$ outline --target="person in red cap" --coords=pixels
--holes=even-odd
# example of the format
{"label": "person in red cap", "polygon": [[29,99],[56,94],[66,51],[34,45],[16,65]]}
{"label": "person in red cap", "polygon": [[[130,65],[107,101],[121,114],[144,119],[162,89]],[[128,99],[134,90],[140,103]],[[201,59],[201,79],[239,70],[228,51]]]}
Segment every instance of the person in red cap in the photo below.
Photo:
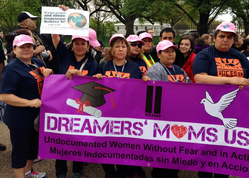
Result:
{"label": "person in red cap", "polygon": [[[249,86],[249,79],[248,81],[249,73],[249,62],[245,55],[236,50],[231,48],[234,42],[234,39],[237,34],[236,29],[234,24],[230,22],[222,22],[216,29],[213,40],[215,44],[203,50],[196,55],[193,65],[193,70],[194,78],[196,83],[201,83],[229,85],[237,85],[241,90],[245,86]],[[213,178],[212,173],[204,172],[198,172],[199,178]],[[218,174],[214,174],[214,178],[228,178],[228,175]]]}
{"label": "person in red cap", "polygon": [[39,114],[39,109],[42,104],[40,98],[41,98],[42,88],[44,78],[50,75],[53,71],[50,69],[46,69],[44,64],[40,59],[33,57],[33,39],[27,35],[17,35],[13,42],[13,50],[16,56],[2,71],[2,81],[0,91],[0,100],[7,103],[3,121],[8,127],[10,131],[10,135],[12,146],[12,153],[11,155],[12,167],[17,178],[44,178],[47,174],[41,172],[39,173],[32,170],[33,160],[37,158],[38,150],[38,133],[34,128],[34,121]]}

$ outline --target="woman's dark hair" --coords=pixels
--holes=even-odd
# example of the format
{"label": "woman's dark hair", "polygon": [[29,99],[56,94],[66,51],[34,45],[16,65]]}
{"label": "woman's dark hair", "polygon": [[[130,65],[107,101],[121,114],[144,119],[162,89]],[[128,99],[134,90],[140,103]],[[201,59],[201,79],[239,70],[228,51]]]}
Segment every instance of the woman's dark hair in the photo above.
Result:
{"label": "woman's dark hair", "polygon": [[247,50],[247,46],[249,46],[249,39],[245,39],[244,41],[243,39],[243,43],[241,47],[242,50]]}
{"label": "woman's dark hair", "polygon": [[193,39],[196,39],[200,37],[199,33],[197,32],[192,32],[189,34],[195,38]]}
{"label": "woman's dark hair", "polygon": [[189,40],[190,42],[190,51],[189,51],[187,56],[186,57],[185,59],[184,56],[179,49],[177,52],[176,59],[174,63],[175,64],[179,66],[179,67],[183,67],[184,64],[188,59],[190,55],[194,50],[195,46],[194,41],[194,37],[190,35],[187,35],[183,36],[180,40],[178,44],[178,47],[180,47],[181,41],[184,40]]}
{"label": "woman's dark hair", "polygon": [[209,47],[202,38],[198,38],[196,39],[195,40],[195,51],[194,51],[196,54],[201,51],[205,48]]}

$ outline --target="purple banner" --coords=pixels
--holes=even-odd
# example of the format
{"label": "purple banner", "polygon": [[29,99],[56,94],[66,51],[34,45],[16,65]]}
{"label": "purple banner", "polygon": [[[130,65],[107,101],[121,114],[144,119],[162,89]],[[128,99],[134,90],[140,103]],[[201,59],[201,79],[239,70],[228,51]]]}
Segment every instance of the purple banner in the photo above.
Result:
{"label": "purple banner", "polygon": [[40,159],[57,159],[98,163],[119,164],[187,170],[201,171],[226,174],[235,176],[248,177],[249,169],[249,126],[248,122],[249,94],[249,86],[239,91],[237,86],[227,85],[214,85],[150,81],[145,83],[141,80],[133,79],[128,79],[105,78],[100,80],[90,77],[73,76],[73,80],[66,79],[65,75],[52,75],[46,78],[43,86],[40,128],[39,155]]}

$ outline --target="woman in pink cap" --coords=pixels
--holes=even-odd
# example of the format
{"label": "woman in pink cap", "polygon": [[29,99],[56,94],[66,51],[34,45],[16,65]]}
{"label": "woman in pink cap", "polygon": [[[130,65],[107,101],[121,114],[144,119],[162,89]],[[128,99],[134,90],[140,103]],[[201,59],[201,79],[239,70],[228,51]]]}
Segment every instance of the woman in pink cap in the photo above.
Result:
{"label": "woman in pink cap", "polygon": [[[215,44],[203,50],[196,55],[193,65],[193,69],[194,77],[196,83],[218,84],[227,85],[237,85],[241,90],[245,86],[249,86],[249,62],[245,55],[236,50],[231,48],[234,42],[234,39],[237,34],[236,29],[234,24],[230,22],[222,22],[216,29],[213,40]],[[199,178],[211,178],[213,177],[212,173],[206,172],[198,172]],[[215,173],[214,176],[216,178],[228,178],[228,175],[218,174]],[[217,146],[217,149],[224,149],[220,146]]]}
{"label": "woman in pink cap", "polygon": [[[162,40],[164,41],[159,42],[156,48],[157,54],[160,61],[152,65],[149,69],[146,74],[150,79],[151,80],[163,81],[176,82],[186,82],[191,83],[191,81],[183,69],[182,69],[178,66],[173,64],[175,60],[176,56],[175,48],[176,50],[177,48],[178,47],[171,42],[167,40]],[[178,174],[179,170],[171,169],[153,168],[153,170],[151,174],[153,178],[178,178]]]}
{"label": "woman in pink cap", "polygon": [[54,72],[50,69],[46,69],[44,64],[40,59],[33,57],[33,50],[34,42],[30,36],[21,34],[15,37],[13,43],[13,50],[16,57],[3,69],[2,73],[0,95],[0,100],[7,103],[4,119],[5,124],[7,125],[10,131],[10,135],[12,146],[12,152],[11,156],[13,169],[17,178],[42,178],[46,177],[46,173],[32,171],[33,160],[37,158],[38,150],[38,133],[34,128],[34,121],[39,114],[39,109],[42,103],[40,99],[41,97],[44,76],[47,77]]}
{"label": "woman in pink cap", "polygon": [[68,78],[72,78],[72,75],[76,74],[82,76],[92,76],[96,73],[97,69],[97,65],[91,55],[88,51],[90,47],[89,42],[89,37],[76,35],[73,35],[71,44],[68,49],[66,46],[63,42],[58,34],[52,34],[53,46],[54,44],[55,51],[59,64],[59,74],[66,74]]}
{"label": "woman in pink cap", "polygon": [[[72,79],[73,74],[74,75],[85,76],[92,76],[96,74],[97,70],[97,64],[88,51],[90,47],[89,41],[89,37],[77,35],[73,35],[72,37],[71,44],[68,49],[66,46],[63,42],[58,34],[52,34],[52,39],[55,50],[55,53],[58,59],[59,63],[59,73],[61,74],[65,74],[66,72],[66,77],[70,79]],[[67,168],[67,161],[63,160],[56,160],[56,166],[55,164],[57,178],[66,178]],[[81,162],[73,161],[73,177],[76,178],[86,178],[86,176],[83,171],[83,162]],[[60,8],[65,11],[69,8],[63,5],[59,5]],[[91,44],[95,45],[95,43]]]}
{"label": "woman in pink cap", "polygon": [[[67,78],[68,78],[72,79],[72,75],[87,76],[91,76],[95,74],[96,74],[97,67],[96,62],[92,59],[91,54],[86,52],[89,48],[89,41],[88,37],[82,36],[75,36],[77,35],[72,36],[72,41],[71,45],[68,49],[60,38],[60,36],[56,34],[52,34],[52,38],[55,49],[55,53],[59,62],[59,72],[60,74],[64,74],[66,73]],[[66,178],[67,168],[67,161],[63,160],[56,160],[56,166],[55,164],[57,178]],[[73,161],[73,176],[76,178],[86,178],[86,177],[83,171],[83,162],[79,162]]]}
{"label": "woman in pink cap", "polygon": [[110,49],[108,50],[108,54],[106,57],[105,61],[104,61],[99,65],[98,70],[98,74],[94,76],[101,79],[102,77],[103,76],[107,77],[124,78],[133,78],[140,79],[142,78],[142,74],[137,64],[128,60],[127,59],[128,51],[130,51],[130,45],[122,34],[116,34],[111,37],[111,38],[109,42],[110,46]]}
{"label": "woman in pink cap", "polygon": [[146,74],[150,79],[151,80],[167,81],[176,82],[191,82],[189,78],[182,68],[174,64],[176,56],[175,48],[176,50],[177,48],[178,47],[171,42],[167,40],[162,40],[164,41],[159,42],[156,48],[158,57],[160,61],[156,63],[150,67]]}
{"label": "woman in pink cap", "polygon": [[143,45],[143,49],[142,47],[144,53],[143,54],[143,58],[146,63],[148,67],[148,68],[152,66],[155,62],[151,55],[149,54],[150,50],[153,46],[153,39],[151,35],[152,34],[150,34],[146,32],[142,33],[139,36],[139,37],[145,44]]}
{"label": "woman in pink cap", "polygon": [[[130,51],[130,45],[122,34],[116,34],[111,37],[111,38],[109,42],[110,46],[110,49],[108,50],[108,54],[106,58],[106,61],[104,61],[99,65],[98,72],[94,77],[101,79],[104,77],[117,78],[124,78],[128,79],[132,78],[137,79],[142,79],[142,74],[137,64],[131,61],[127,60],[128,51]],[[116,165],[117,171],[115,169],[115,165],[111,164],[102,164],[103,168],[105,172],[105,178],[126,178],[126,176],[129,170],[129,166],[123,165]],[[149,78],[143,76],[144,81]]]}
{"label": "woman in pink cap", "polygon": [[104,58],[104,55],[102,55],[102,51],[101,47],[102,48],[100,43],[99,42],[97,38],[97,35],[95,30],[91,28],[89,28],[89,35],[90,53],[92,57],[97,63],[98,65],[100,61],[100,60]]}
{"label": "woman in pink cap", "polygon": [[140,36],[134,35],[130,35],[129,37],[128,35],[127,41],[129,42],[130,46],[130,51],[128,51],[128,59],[136,63],[139,67],[143,75],[145,75],[148,69],[148,67],[144,60],[143,61],[143,56],[141,52],[141,49],[144,44],[146,44],[138,37]]}

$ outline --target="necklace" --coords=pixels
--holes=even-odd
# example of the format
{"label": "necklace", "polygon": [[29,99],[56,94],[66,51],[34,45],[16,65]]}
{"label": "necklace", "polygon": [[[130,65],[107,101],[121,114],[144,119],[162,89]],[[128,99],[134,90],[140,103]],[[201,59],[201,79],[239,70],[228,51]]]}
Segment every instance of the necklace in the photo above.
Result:
{"label": "necklace", "polygon": [[160,62],[161,66],[162,65],[166,71],[166,73],[170,74],[171,77],[174,82],[178,82],[178,80],[176,76],[175,75],[176,74],[173,64],[172,67],[173,70],[175,78],[174,76],[173,78],[173,76],[167,67],[165,66]]}
{"label": "necklace", "polygon": [[[121,78],[121,76],[119,77],[118,72],[116,66],[115,62],[114,64],[114,59],[113,62],[112,60],[113,64],[117,77],[118,78]],[[122,67],[121,73],[122,72],[123,73],[125,67],[126,61],[125,59],[125,62],[123,66]]]}

